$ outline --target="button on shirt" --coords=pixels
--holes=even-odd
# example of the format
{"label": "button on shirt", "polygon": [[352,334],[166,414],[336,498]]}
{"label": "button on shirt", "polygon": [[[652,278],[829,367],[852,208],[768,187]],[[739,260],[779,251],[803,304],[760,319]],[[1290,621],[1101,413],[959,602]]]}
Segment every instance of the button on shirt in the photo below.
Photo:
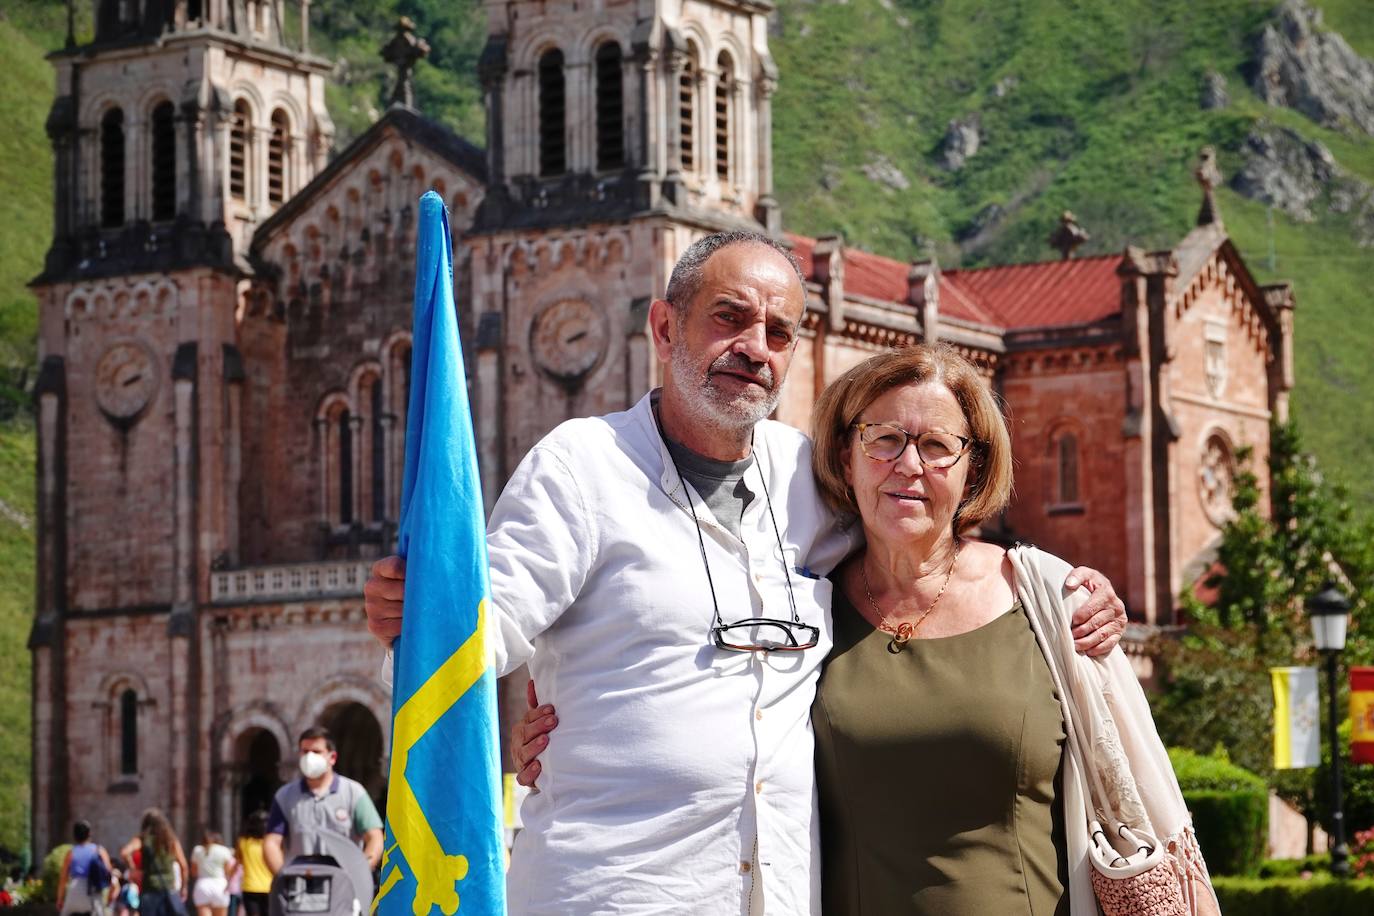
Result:
{"label": "button on shirt", "polygon": [[810,442],[797,430],[768,420],[757,425],[748,484],[761,496],[763,475],[782,542],[761,497],[744,510],[738,536],[718,523],[698,494],[693,496],[722,618],[727,622],[758,616],[789,619],[788,576],[802,622],[821,628],[819,645],[802,653],[728,653],[712,645],[713,608],[696,527],[646,397],[628,412],[564,423],[528,452],[495,505],[487,533],[494,607],[490,636],[499,673],[528,662],[542,699],[557,706],[560,723],[541,759],[540,791],[525,801],[509,874],[511,914],[747,913],[756,881],[770,914],[818,914],[820,872],[810,709],[821,664],[831,644],[829,571],[853,546],[854,533],[838,530],[810,474]]}

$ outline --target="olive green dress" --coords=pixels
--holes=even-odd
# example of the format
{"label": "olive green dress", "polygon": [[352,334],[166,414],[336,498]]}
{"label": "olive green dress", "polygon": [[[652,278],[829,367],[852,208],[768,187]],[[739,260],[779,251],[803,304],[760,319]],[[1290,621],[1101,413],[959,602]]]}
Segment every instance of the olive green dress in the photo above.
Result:
{"label": "olive green dress", "polygon": [[910,640],[901,652],[890,652],[891,636],[872,627],[836,586],[833,601],[835,644],[824,669],[813,708],[822,841],[822,897],[825,916],[892,916],[896,914],[1051,914],[1068,912],[1059,771],[1065,735],[1061,710],[1047,666],[1021,605],[978,629],[951,637]]}

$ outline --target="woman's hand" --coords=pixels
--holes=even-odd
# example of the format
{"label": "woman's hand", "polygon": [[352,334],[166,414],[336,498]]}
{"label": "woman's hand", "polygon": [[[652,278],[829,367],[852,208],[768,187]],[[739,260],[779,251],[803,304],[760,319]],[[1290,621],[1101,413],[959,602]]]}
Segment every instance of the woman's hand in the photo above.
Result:
{"label": "woman's hand", "polygon": [[528,711],[512,729],[511,744],[513,761],[517,771],[516,782],[537,791],[536,781],[542,769],[538,757],[546,748],[549,740],[548,735],[558,724],[553,705],[539,705],[534,681],[527,682],[527,695]]}
{"label": "woman's hand", "polygon": [[1092,657],[1104,656],[1117,646],[1124,631],[1127,619],[1123,603],[1116,593],[1110,581],[1097,570],[1081,566],[1072,569],[1064,585],[1069,588],[1084,587],[1090,594],[1089,600],[1075,612],[1071,622],[1076,652]]}

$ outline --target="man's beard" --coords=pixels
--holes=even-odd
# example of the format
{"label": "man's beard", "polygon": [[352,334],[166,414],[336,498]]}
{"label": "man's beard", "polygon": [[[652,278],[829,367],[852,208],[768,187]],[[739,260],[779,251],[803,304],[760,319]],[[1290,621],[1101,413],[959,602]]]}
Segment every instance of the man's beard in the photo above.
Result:
{"label": "man's beard", "polygon": [[[726,353],[715,360],[703,376],[695,359],[683,342],[683,335],[679,332],[672,343],[669,370],[676,386],[684,396],[684,408],[697,419],[715,428],[736,431],[748,431],[773,412],[780,398],[780,384],[774,377],[771,367],[764,363],[753,363],[739,353]],[[716,384],[716,373],[738,371],[757,378],[764,387],[748,386],[735,393],[725,391]]]}

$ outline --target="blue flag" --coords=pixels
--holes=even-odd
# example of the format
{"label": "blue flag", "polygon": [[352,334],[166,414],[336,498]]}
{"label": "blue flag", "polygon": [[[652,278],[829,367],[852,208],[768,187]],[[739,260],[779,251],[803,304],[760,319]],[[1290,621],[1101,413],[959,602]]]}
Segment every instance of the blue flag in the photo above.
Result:
{"label": "blue flag", "polygon": [[453,293],[451,237],[443,199],[431,190],[420,199],[410,392],[398,552],[407,559],[403,627],[394,655],[392,755],[387,807],[387,830],[375,911],[380,916],[505,914],[504,851],[494,676],[485,639],[489,589],[483,506]]}

